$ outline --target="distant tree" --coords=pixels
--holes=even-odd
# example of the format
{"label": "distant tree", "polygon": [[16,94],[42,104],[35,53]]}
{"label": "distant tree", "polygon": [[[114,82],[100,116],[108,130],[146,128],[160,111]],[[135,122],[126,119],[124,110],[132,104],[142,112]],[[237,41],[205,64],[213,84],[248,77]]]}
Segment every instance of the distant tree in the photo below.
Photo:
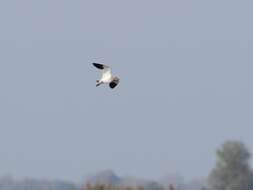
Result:
{"label": "distant tree", "polygon": [[170,185],[169,188],[169,190],[176,190],[174,186],[172,185]]}
{"label": "distant tree", "polygon": [[[138,190],[144,190],[144,187],[140,186],[139,186],[134,189]],[[155,189],[154,188],[154,190],[155,190]]]}
{"label": "distant tree", "polygon": [[152,182],[145,184],[144,187],[139,187],[138,190],[163,190],[163,186],[156,182]]}
{"label": "distant tree", "polygon": [[215,167],[211,172],[209,176],[208,183],[211,190],[253,190],[252,181],[252,171],[249,165],[250,154],[248,150],[242,142],[234,141],[229,141],[224,143],[221,148],[217,150],[217,154],[218,160]]}
{"label": "distant tree", "polygon": [[91,184],[92,183],[87,182],[83,188],[81,189],[84,190],[93,190],[93,188]]}
{"label": "distant tree", "polygon": [[[134,188],[129,186],[128,186],[123,189],[127,190],[134,190]],[[120,188],[116,189],[118,190]]]}

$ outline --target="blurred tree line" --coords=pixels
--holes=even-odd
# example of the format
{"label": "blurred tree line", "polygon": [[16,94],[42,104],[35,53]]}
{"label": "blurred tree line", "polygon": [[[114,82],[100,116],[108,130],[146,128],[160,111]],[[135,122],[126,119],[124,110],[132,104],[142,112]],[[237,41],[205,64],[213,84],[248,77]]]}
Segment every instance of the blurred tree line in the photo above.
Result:
{"label": "blurred tree line", "polygon": [[[80,185],[73,183],[64,181],[60,181],[38,180],[33,179],[15,180],[11,176],[7,176],[0,178],[0,190],[253,190],[253,171],[250,166],[250,161],[251,155],[249,150],[242,142],[238,141],[226,141],[217,151],[217,160],[215,166],[210,173],[207,179],[202,181],[194,181],[190,183],[176,183],[170,184],[165,185],[157,182],[150,182],[140,183],[143,185],[138,185],[138,182],[134,185],[129,182],[123,181],[126,183],[120,183],[122,179],[121,179],[116,176],[112,175],[107,176],[111,183],[104,184],[102,183],[90,183],[88,182],[84,185]],[[114,180],[110,180],[111,177]]]}
{"label": "blurred tree line", "polygon": [[0,179],[0,190],[80,190],[80,188],[79,188],[73,183],[62,181],[56,181],[42,180],[30,179],[18,180],[14,179],[10,176],[5,176],[1,178]]}
{"label": "blurred tree line", "polygon": [[[81,190],[144,190],[148,189],[153,190],[166,190],[166,188],[163,187],[157,184],[158,185],[154,185],[154,183],[152,187],[145,186],[147,187],[139,186],[130,186],[114,185],[110,185],[100,184],[92,185],[88,183],[87,183],[83,189]],[[173,185],[170,185],[167,189],[168,190],[176,190]]]}

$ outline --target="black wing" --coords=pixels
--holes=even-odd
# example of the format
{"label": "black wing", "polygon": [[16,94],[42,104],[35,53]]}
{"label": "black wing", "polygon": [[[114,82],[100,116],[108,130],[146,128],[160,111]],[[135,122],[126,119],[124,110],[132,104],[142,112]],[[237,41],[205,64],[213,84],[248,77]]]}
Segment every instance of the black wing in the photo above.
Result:
{"label": "black wing", "polygon": [[114,82],[112,82],[109,84],[110,88],[114,89],[118,84]]}
{"label": "black wing", "polygon": [[119,78],[116,77],[111,83],[109,83],[110,88],[113,89],[119,84]]}
{"label": "black wing", "polygon": [[97,63],[93,63],[94,66],[99,69],[103,70],[105,67],[105,65]]}

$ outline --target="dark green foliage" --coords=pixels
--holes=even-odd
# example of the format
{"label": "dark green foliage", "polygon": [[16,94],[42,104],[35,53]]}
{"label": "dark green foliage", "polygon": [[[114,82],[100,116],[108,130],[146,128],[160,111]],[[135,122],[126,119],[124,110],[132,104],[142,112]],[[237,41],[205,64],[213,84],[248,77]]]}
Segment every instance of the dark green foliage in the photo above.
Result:
{"label": "dark green foliage", "polygon": [[218,160],[216,166],[210,174],[208,182],[211,190],[253,190],[252,182],[253,176],[252,171],[249,165],[250,154],[248,150],[242,142],[234,141],[229,141],[224,143],[222,147],[218,149],[217,154]]}

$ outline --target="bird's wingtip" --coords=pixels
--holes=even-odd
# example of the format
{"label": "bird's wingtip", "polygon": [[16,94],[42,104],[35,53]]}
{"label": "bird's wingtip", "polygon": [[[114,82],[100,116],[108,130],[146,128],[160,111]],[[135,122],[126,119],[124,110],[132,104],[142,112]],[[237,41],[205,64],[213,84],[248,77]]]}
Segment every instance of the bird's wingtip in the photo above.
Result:
{"label": "bird's wingtip", "polygon": [[102,64],[97,63],[93,63],[94,66],[99,69],[104,69],[105,66]]}

